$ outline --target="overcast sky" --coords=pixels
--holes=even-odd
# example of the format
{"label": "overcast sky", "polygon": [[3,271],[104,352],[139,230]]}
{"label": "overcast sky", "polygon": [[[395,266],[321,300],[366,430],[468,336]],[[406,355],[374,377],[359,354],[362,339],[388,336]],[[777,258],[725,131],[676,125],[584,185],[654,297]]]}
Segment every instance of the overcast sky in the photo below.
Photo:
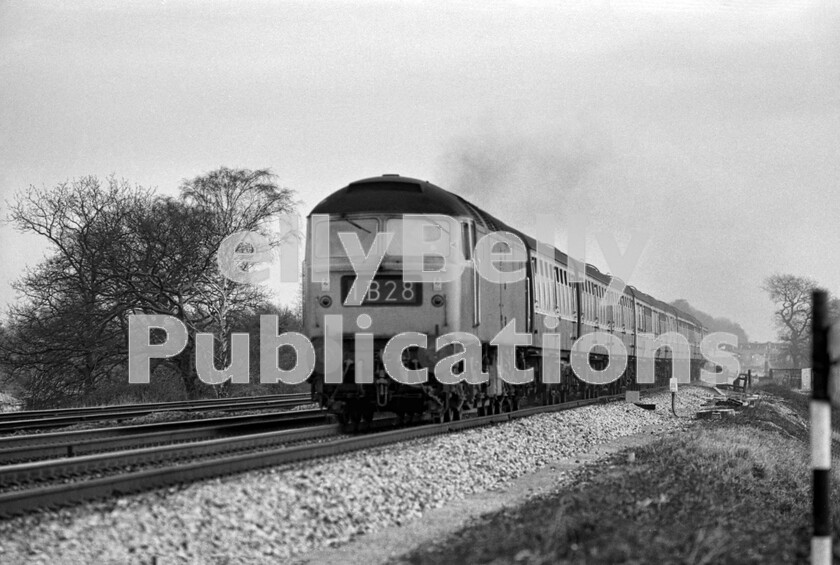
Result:
{"label": "overcast sky", "polygon": [[[327,194],[359,178],[387,173],[418,177],[462,194],[514,226],[532,234],[536,212],[554,216],[560,244],[572,219],[613,235],[623,248],[633,232],[646,232],[651,238],[629,283],[666,301],[684,297],[701,310],[741,322],[752,340],[773,340],[772,306],[759,286],[767,275],[780,272],[811,276],[834,292],[840,292],[840,197],[840,18],[832,3],[680,1],[588,2],[521,2],[493,8],[482,2],[431,6],[413,2],[369,3],[55,3],[0,3],[0,203],[29,185],[48,186],[82,175],[115,175],[174,196],[180,181],[222,166],[273,169],[282,185],[296,189],[304,216]],[[47,251],[41,240],[0,226],[0,307],[15,301],[10,283]],[[590,244],[590,260],[604,270],[610,269]]]}

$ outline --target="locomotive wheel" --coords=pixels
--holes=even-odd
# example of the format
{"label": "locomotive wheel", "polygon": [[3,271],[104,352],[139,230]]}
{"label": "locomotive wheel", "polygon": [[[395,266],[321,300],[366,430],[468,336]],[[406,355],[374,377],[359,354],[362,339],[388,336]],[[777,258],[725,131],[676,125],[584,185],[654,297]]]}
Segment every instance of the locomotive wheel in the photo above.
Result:
{"label": "locomotive wheel", "polygon": [[511,401],[511,405],[512,411],[516,411],[519,410],[519,406],[520,402],[518,397],[514,397]]}
{"label": "locomotive wheel", "polygon": [[504,413],[508,413],[512,411],[511,408],[511,403],[510,399],[505,398],[502,402],[501,405],[503,414]]}
{"label": "locomotive wheel", "polygon": [[452,421],[457,421],[461,420],[461,410],[457,408],[453,408],[455,409],[452,409]]}

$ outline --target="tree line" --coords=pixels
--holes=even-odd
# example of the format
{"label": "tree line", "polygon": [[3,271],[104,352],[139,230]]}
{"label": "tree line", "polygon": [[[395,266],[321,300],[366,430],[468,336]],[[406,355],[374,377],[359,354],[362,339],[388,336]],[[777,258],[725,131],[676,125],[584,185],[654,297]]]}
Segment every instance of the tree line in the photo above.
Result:
{"label": "tree line", "polygon": [[[775,307],[773,318],[779,340],[784,346],[791,358],[792,368],[811,367],[812,293],[820,287],[813,278],[788,274],[775,274],[766,278],[762,287],[768,294]],[[829,318],[834,322],[840,320],[840,298],[830,296],[828,303]]]}
{"label": "tree line", "polygon": [[[107,403],[115,393],[134,396],[156,390],[192,398],[207,393],[195,372],[194,337],[197,332],[213,332],[216,367],[225,367],[229,361],[229,335],[236,330],[252,333],[251,344],[258,344],[259,314],[280,314],[282,332],[299,324],[296,312],[276,308],[263,287],[233,283],[221,274],[216,259],[219,244],[236,231],[257,231],[277,246],[285,236],[274,228],[274,217],[295,211],[294,191],[279,186],[270,171],[222,168],[181,183],[178,197],[168,197],[112,176],[104,181],[92,176],[65,182],[49,189],[32,187],[17,194],[9,207],[9,219],[18,230],[39,235],[49,241],[49,254],[13,284],[20,298],[9,310],[0,330],[0,368],[4,384],[22,394],[28,407],[61,406],[96,400]],[[190,338],[182,353],[152,365],[152,386],[127,388],[127,317],[136,313],[173,315],[186,325]],[[225,394],[224,387],[217,387],[216,394]]]}
{"label": "tree line", "polygon": [[[234,283],[221,274],[216,259],[221,241],[236,231],[256,231],[275,246],[298,234],[280,233],[271,220],[295,211],[294,191],[279,186],[270,171],[222,168],[180,183],[179,197],[168,197],[112,176],[104,180],[91,176],[61,183],[51,188],[30,187],[18,193],[9,207],[8,219],[19,231],[37,234],[49,241],[49,254],[13,284],[20,297],[0,324],[0,384],[17,392],[31,408],[114,401],[120,395],[131,400],[199,396],[208,392],[195,371],[195,333],[207,332],[215,335],[214,354],[217,368],[230,362],[229,337],[234,331],[251,334],[251,367],[258,368],[259,316],[267,313],[280,315],[280,332],[298,328],[300,321],[297,312],[276,307],[262,287]],[[190,340],[180,355],[152,363],[152,387],[129,387],[127,383],[127,317],[137,313],[171,315],[185,323]],[[819,286],[813,279],[787,274],[776,274],[765,279],[763,287],[776,306],[774,321],[794,367],[808,366],[810,357],[811,292]],[[712,329],[735,332],[746,341],[746,335],[739,325],[725,318],[713,319],[680,300],[674,305],[687,309]],[[840,298],[831,298],[828,305],[835,320],[840,316]],[[226,394],[230,385],[213,388],[215,395]]]}

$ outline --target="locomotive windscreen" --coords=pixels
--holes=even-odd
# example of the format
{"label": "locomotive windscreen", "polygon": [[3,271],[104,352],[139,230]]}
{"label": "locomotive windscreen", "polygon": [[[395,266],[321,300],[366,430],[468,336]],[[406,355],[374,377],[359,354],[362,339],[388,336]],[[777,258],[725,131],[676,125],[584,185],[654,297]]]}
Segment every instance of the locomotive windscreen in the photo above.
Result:
{"label": "locomotive windscreen", "polygon": [[330,219],[329,235],[330,255],[333,257],[342,257],[346,256],[344,247],[339,237],[339,233],[355,233],[358,237],[364,251],[368,253],[378,231],[378,222],[375,218],[343,219]]}

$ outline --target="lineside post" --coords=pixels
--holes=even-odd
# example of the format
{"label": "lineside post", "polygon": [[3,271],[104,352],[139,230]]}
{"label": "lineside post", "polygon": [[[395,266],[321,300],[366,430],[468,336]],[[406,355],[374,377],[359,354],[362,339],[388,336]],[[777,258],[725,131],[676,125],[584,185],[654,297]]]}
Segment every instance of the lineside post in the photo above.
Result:
{"label": "lineside post", "polygon": [[812,296],[812,399],[810,407],[811,429],[811,457],[813,477],[813,536],[811,542],[811,565],[830,565],[832,561],[832,548],[830,502],[831,434],[831,408],[828,385],[830,370],[830,359],[828,351],[827,296],[826,291],[816,290]]}

